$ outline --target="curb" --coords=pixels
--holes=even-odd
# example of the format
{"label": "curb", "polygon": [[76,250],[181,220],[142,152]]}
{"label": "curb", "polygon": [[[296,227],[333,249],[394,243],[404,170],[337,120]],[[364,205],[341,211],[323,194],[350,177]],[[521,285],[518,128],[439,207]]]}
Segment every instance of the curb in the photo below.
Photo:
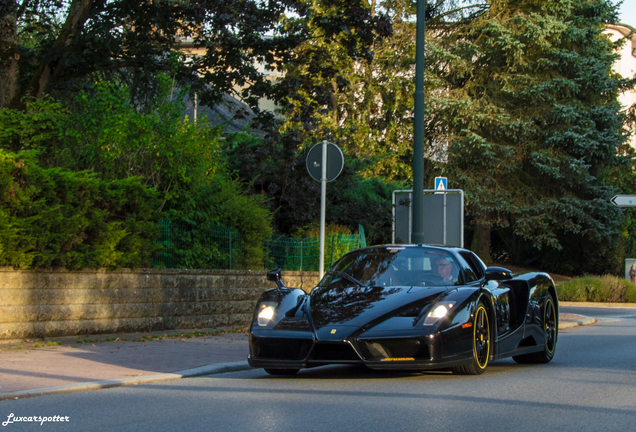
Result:
{"label": "curb", "polygon": [[562,306],[588,307],[597,307],[620,308],[632,308],[636,307],[636,303],[622,303],[600,302],[586,302],[564,301],[559,301],[559,305]]}
{"label": "curb", "polygon": [[13,400],[55,394],[81,392],[111,388],[132,385],[136,385],[156,382],[178,380],[178,379],[240,371],[252,369],[246,361],[239,362],[216,364],[170,373],[159,374],[140,377],[97,381],[61,386],[19,391],[7,393],[0,393],[0,401],[5,400]]}
{"label": "curb", "polygon": [[585,317],[583,317],[587,319],[576,321],[567,321],[562,323],[560,322],[558,326],[559,331],[560,330],[567,329],[576,327],[581,326],[594,324],[598,322],[597,319]]}

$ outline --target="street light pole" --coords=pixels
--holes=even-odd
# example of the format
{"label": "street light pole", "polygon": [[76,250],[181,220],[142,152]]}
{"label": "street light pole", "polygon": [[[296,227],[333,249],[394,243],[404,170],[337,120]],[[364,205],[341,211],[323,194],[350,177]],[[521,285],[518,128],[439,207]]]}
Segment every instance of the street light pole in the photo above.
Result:
{"label": "street light pole", "polygon": [[426,0],[417,0],[416,48],[416,60],[414,106],[414,133],[413,156],[413,178],[412,223],[411,243],[416,244],[423,243],[423,205],[424,171],[425,109],[424,78],[425,59],[424,55],[425,51],[425,22]]}

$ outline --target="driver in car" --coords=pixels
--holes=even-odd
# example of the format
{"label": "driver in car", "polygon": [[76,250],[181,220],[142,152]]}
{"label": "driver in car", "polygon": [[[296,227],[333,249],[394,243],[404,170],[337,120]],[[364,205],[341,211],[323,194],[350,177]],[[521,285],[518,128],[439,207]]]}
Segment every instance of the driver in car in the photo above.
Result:
{"label": "driver in car", "polygon": [[434,270],[443,280],[444,285],[452,285],[455,283],[455,279],[453,277],[453,263],[445,257],[439,257],[434,263]]}

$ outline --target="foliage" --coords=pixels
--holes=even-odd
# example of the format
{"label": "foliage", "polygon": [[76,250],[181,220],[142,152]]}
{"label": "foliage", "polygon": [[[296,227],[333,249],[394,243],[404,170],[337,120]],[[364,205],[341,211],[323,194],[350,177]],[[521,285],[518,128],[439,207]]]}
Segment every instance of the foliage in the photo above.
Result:
{"label": "foliage", "polygon": [[28,104],[27,109],[23,111],[10,109],[0,109],[0,148],[13,152],[25,150],[36,150],[45,155],[41,160],[50,167],[58,165],[54,162],[46,162],[50,158],[55,159],[55,154],[62,138],[63,131],[67,129],[70,112],[59,103],[48,98]]}
{"label": "foliage", "polygon": [[169,101],[170,82],[164,80],[164,98],[159,100],[150,112],[140,112],[130,105],[128,88],[98,81],[93,88],[80,93],[71,109],[65,108],[59,103],[46,98],[29,103],[25,111],[5,109],[0,110],[0,148],[37,151],[39,165],[80,171],[89,170],[105,182],[116,182],[128,179],[134,179],[150,190],[156,190],[161,199],[153,209],[178,222],[182,221],[189,227],[183,235],[192,243],[178,251],[182,267],[198,267],[217,256],[218,251],[205,242],[206,229],[217,223],[237,229],[245,238],[244,248],[247,266],[260,267],[263,259],[263,241],[271,232],[271,215],[266,208],[264,196],[249,196],[240,182],[228,177],[225,160],[218,146],[220,132],[218,128],[210,128],[204,118],[195,123],[182,120],[183,105],[179,96]]}
{"label": "foliage", "polygon": [[624,139],[617,93],[627,83],[612,73],[614,46],[601,33],[603,24],[616,18],[614,6],[604,0],[586,1],[572,0],[527,2],[512,0],[491,4],[488,13],[481,18],[459,26],[457,31],[435,41],[440,67],[435,78],[444,82],[447,91],[433,100],[439,122],[448,125],[446,171],[453,182],[466,191],[467,209],[475,226],[473,247],[488,261],[491,228],[495,228],[515,263],[532,264],[567,274],[606,270],[615,257],[621,217],[620,212],[608,202],[615,191],[602,180],[604,170],[620,163],[616,154]]}
{"label": "foliage", "polygon": [[[270,209],[275,213],[274,222],[277,232],[287,235],[303,233],[310,227],[315,225],[320,216],[320,184],[312,179],[307,172],[305,163],[308,150],[297,152],[289,151],[290,146],[284,142],[274,142],[252,137],[247,134],[228,134],[224,145],[230,170],[238,173],[240,178],[251,181],[253,193],[268,196]],[[333,223],[344,226],[353,231],[358,230],[358,223],[363,226],[367,234],[367,240],[369,244],[390,242],[391,236],[391,193],[405,186],[397,182],[387,182],[380,178],[365,178],[355,174],[363,169],[367,163],[345,153],[345,166],[340,176],[327,185],[327,224]],[[298,137],[293,133],[282,135],[281,140],[289,142]]]}
{"label": "foliage", "polygon": [[209,241],[209,232],[218,225],[234,228],[242,234],[242,256],[238,260],[245,268],[252,269],[261,268],[265,259],[264,242],[272,233],[271,223],[272,215],[266,207],[266,198],[260,195],[247,195],[244,191],[244,187],[238,180],[225,176],[217,176],[214,181],[188,192],[180,191],[180,199],[169,202],[164,212],[169,218],[185,227],[181,241],[184,247],[175,251],[180,268],[210,268],[210,262],[220,257],[220,249]]}
{"label": "foliage", "polygon": [[23,152],[16,154],[0,149],[0,265],[23,268],[56,266],[73,270],[88,267],[95,268],[136,267],[149,266],[154,249],[152,241],[156,235],[155,208],[157,204],[157,192],[144,187],[137,178],[106,182],[87,172],[74,172],[58,168],[42,169],[36,163],[33,153]]}
{"label": "foliage", "polygon": [[583,277],[574,279],[557,285],[557,292],[559,300],[566,301],[614,302],[616,303],[631,302],[636,302],[636,285],[622,278],[613,275],[595,276],[588,275]]}
{"label": "foliage", "polygon": [[[314,40],[298,46],[295,51],[299,55],[293,56],[286,65],[285,79],[280,82],[281,97],[277,98],[285,119],[282,130],[299,134],[301,142],[312,141],[319,137],[328,138],[354,156],[363,159],[373,159],[373,163],[364,167],[363,174],[368,177],[380,176],[388,180],[411,180],[413,136],[413,104],[415,61],[416,2],[402,0],[368,1],[363,5],[375,16],[385,12],[391,22],[391,27],[378,32],[371,47],[373,56],[350,57],[341,44],[327,44],[321,36],[321,30],[310,22],[306,23],[307,31],[314,35]],[[427,1],[426,19],[427,37],[433,39],[453,25],[448,21],[462,22],[483,13],[483,3],[467,4],[462,7],[454,0]],[[317,50],[340,74],[314,72],[315,68]],[[426,127],[427,144],[435,142],[445,125],[428,121]],[[338,13],[317,2],[314,6],[320,16]],[[439,89],[430,79],[427,88],[427,98]],[[431,63],[430,71],[440,65]],[[427,59],[431,54],[427,51]]]}
{"label": "foliage", "polygon": [[[99,1],[85,0],[26,1],[4,0],[0,5],[0,107],[24,109],[26,103],[50,95],[63,100],[96,80],[116,81],[131,88],[131,104],[146,109],[160,92],[157,74],[167,73],[179,88],[188,88],[191,96],[196,92],[201,104],[211,106],[226,102],[229,95],[244,102],[254,112],[259,113],[259,98],[275,100],[285,95],[268,77],[259,71],[259,64],[271,71],[282,71],[291,58],[299,53],[294,49],[303,44],[316,42],[315,33],[308,30],[308,23],[320,32],[321,43],[338,45],[346,56],[367,59],[371,54],[369,48],[376,34],[387,31],[390,26],[387,18],[382,15],[372,16],[362,0],[291,0],[165,1],[141,2],[130,0]],[[330,63],[331,58],[319,48],[314,51],[312,72],[339,77],[341,71]],[[264,111],[260,117],[261,124],[271,125],[274,117]],[[251,111],[243,106],[235,116],[247,116]]]}
{"label": "foliage", "polygon": [[161,251],[153,257],[152,267],[159,268],[191,268],[230,269],[242,268],[239,262],[238,255],[242,249],[242,238],[239,232],[233,229],[212,224],[203,227],[185,222],[181,218],[176,221],[163,217],[159,222],[159,237],[157,241],[161,247]]}
{"label": "foliage", "polygon": [[[279,268],[283,270],[314,271],[318,271],[320,262],[320,239],[319,234],[309,237],[294,237],[274,236],[266,242],[268,253],[267,262],[270,267]],[[324,264],[326,269],[346,253],[359,248],[363,245],[360,234],[335,234],[332,230],[343,231],[343,227],[330,224],[331,229],[326,231],[324,248]]]}
{"label": "foliage", "polygon": [[70,109],[47,98],[29,103],[25,111],[0,109],[0,147],[14,151],[34,149],[40,152],[40,166],[63,167],[76,171],[87,170],[98,173],[105,181],[139,176],[144,184],[161,192],[164,199],[178,198],[177,191],[189,185],[203,184],[224,167],[218,148],[219,129],[209,127],[203,118],[197,123],[182,120],[183,104],[178,96],[170,101],[171,83],[164,77],[162,95],[149,112],[138,112],[130,103],[128,88],[101,81],[96,83],[93,88],[79,93]]}
{"label": "foliage", "polygon": [[[339,225],[333,222],[325,225],[325,235],[349,235],[353,234],[351,229],[345,226]],[[315,222],[309,226],[305,229],[301,229],[296,233],[296,237],[319,237],[320,233],[320,222]]]}
{"label": "foliage", "polygon": [[[613,187],[621,193],[631,195],[636,194],[636,172],[634,169],[634,159],[636,155],[636,149],[632,148],[627,140],[617,153],[623,157],[623,163],[610,167],[604,172],[602,176],[605,182]],[[630,208],[621,208],[622,216],[622,223],[620,229],[620,239],[617,243],[617,255],[616,263],[624,262],[624,258],[636,257],[636,209]],[[623,268],[617,269],[613,272],[619,274],[624,270]],[[625,129],[625,133],[629,132]]]}
{"label": "foliage", "polygon": [[[311,144],[326,138],[338,144],[346,153],[343,175],[328,186],[328,221],[355,230],[359,222],[367,229],[370,244],[390,241],[391,192],[411,179],[415,2],[404,0],[286,0],[282,2],[253,0],[152,2],[70,0],[43,2],[0,2],[0,148],[13,152],[36,149],[39,167],[89,170],[105,181],[140,177],[142,184],[159,191],[163,213],[189,225],[193,243],[202,245],[205,228],[225,220],[253,240],[272,219],[277,232],[289,234],[315,226],[319,212],[319,185],[305,173],[305,155]],[[608,202],[615,189],[632,194],[636,184],[622,126],[625,119],[615,97],[635,84],[612,73],[615,46],[601,35],[602,26],[616,18],[616,7],[608,0],[459,1],[428,0],[426,14],[426,172],[428,181],[442,173],[465,192],[473,248],[486,259],[492,250],[514,262],[566,273],[615,271],[621,255],[636,251],[633,210],[617,210]],[[278,104],[282,118],[260,113],[261,125],[273,126],[281,119],[280,129],[262,139],[234,133],[220,149],[218,129],[181,120],[183,97],[196,91],[202,103],[212,105],[232,94],[258,113],[258,98],[267,97]],[[197,246],[182,262],[196,266],[214,253]],[[256,63],[285,74],[281,80],[270,80],[256,70]],[[201,55],[185,59],[183,39],[188,38]],[[254,239],[251,257],[263,256]],[[9,224],[0,229],[10,238]],[[61,104],[46,95],[60,96]],[[245,195],[246,185],[255,196]]]}

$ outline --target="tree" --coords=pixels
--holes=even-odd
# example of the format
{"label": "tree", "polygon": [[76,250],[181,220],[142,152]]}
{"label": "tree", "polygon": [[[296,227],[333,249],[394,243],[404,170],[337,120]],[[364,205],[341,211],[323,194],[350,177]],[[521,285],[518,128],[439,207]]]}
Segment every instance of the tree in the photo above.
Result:
{"label": "tree", "polygon": [[625,141],[617,93],[629,84],[611,71],[615,58],[614,47],[602,33],[603,24],[616,19],[616,8],[606,0],[510,1],[492,2],[486,15],[462,26],[455,33],[434,42],[447,60],[445,68],[439,68],[437,77],[445,82],[446,91],[435,98],[436,113],[448,126],[446,172],[466,191],[468,208],[474,227],[472,248],[486,261],[490,260],[491,233],[494,229],[513,261],[541,266],[565,273],[602,271],[610,269],[622,215],[609,201],[614,191],[603,180],[604,170],[621,162],[616,151]]}
{"label": "tree", "polygon": [[[350,56],[342,44],[325,44],[320,29],[311,20],[304,25],[315,37],[296,48],[296,53],[286,65],[286,76],[279,84],[281,112],[285,115],[284,131],[295,130],[302,143],[315,142],[316,137],[327,137],[357,157],[374,160],[365,169],[367,176],[380,176],[390,179],[403,180],[411,178],[413,135],[413,104],[415,60],[416,3],[409,0],[366,1],[364,7],[369,9],[373,17],[390,20],[390,27],[384,26],[374,39],[369,52],[365,55]],[[459,2],[452,0],[428,0],[426,14],[427,38],[434,39],[443,32],[447,33],[459,23],[470,20],[484,12],[484,5],[479,2]],[[430,122],[426,124],[428,142],[433,143],[439,135],[441,125]],[[315,2],[316,13],[308,16],[329,16],[338,12],[328,10],[324,4]],[[316,68],[316,63],[327,61],[340,73],[335,74],[327,70]],[[429,80],[427,91],[430,96],[438,89],[439,83]],[[431,78],[438,64],[431,63],[426,74]],[[431,54],[427,51],[427,64]]]}
{"label": "tree", "polygon": [[[293,133],[283,135],[277,143],[243,133],[228,135],[225,145],[229,169],[238,173],[243,180],[251,182],[253,192],[259,196],[266,196],[271,210],[275,213],[274,222],[277,233],[294,236],[304,234],[320,219],[320,183],[312,179],[307,172],[305,165],[307,151],[289,152],[289,148],[295,144],[297,136]],[[368,244],[388,243],[391,238],[391,195],[393,190],[405,188],[403,184],[396,182],[388,182],[382,178],[364,178],[356,173],[364,171],[365,162],[350,154],[345,154],[345,166],[340,176],[334,181],[329,183],[327,190],[327,223],[333,223],[347,227],[352,231],[357,231],[359,223],[364,227]]]}
{"label": "tree", "polygon": [[[366,10],[358,7],[356,1],[330,0],[331,10],[356,11],[353,15],[308,16],[311,2],[303,0],[189,0],[140,2],[132,0],[1,0],[0,5],[1,18],[0,33],[0,108],[5,107],[24,109],[28,101],[53,93],[59,96],[96,79],[116,79],[125,84],[130,84],[132,102],[145,108],[156,93],[158,84],[155,78],[158,72],[169,74],[177,86],[197,92],[202,104],[213,105],[220,102],[229,94],[241,99],[258,113],[258,98],[276,96],[271,83],[257,68],[261,63],[271,70],[282,69],[295,47],[312,37],[304,27],[281,20],[285,12],[295,14],[301,20],[310,19],[320,27],[327,42],[333,41],[336,35],[348,34],[346,38],[339,37],[338,42],[345,45],[349,56],[364,52],[380,20],[372,20]],[[181,49],[186,41],[204,54],[188,58]],[[317,68],[326,68],[338,75],[338,71],[327,64],[318,64]],[[273,120],[271,116],[263,116],[263,120]]]}

